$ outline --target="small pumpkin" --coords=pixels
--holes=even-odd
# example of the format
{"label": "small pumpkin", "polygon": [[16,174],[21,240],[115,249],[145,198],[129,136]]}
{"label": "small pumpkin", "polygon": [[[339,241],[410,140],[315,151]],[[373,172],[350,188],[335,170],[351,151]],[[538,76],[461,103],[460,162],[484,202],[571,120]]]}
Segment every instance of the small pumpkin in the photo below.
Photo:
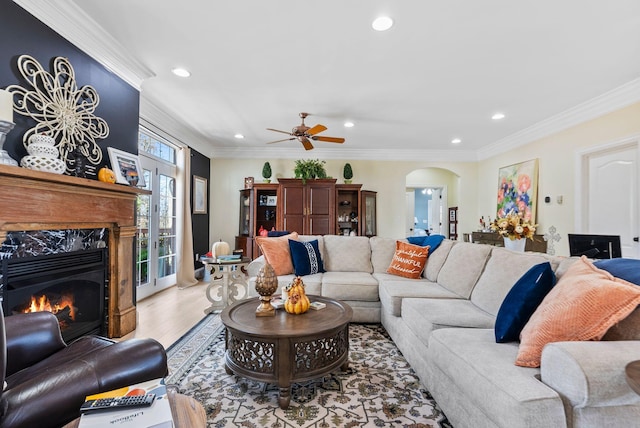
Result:
{"label": "small pumpkin", "polygon": [[304,284],[301,277],[297,276],[293,281],[287,291],[287,298],[284,304],[284,307],[287,313],[294,314],[301,314],[307,312],[310,306],[310,302],[305,292]]}
{"label": "small pumpkin", "polygon": [[228,243],[221,240],[213,244],[211,252],[213,258],[220,256],[226,255],[230,255],[231,251],[230,247]]}
{"label": "small pumpkin", "polygon": [[110,169],[106,167],[102,167],[99,171],[98,173],[98,177],[99,181],[109,183],[115,183],[116,181],[115,173]]}

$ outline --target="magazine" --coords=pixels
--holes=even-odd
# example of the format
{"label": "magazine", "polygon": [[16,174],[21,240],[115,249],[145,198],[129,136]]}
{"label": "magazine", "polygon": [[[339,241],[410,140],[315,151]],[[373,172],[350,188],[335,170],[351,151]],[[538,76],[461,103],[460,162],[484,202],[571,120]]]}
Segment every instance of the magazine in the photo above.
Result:
{"label": "magazine", "polygon": [[86,413],[82,414],[79,424],[79,428],[129,427],[140,428],[173,428],[174,424],[172,416],[165,383],[163,378],[132,385],[118,389],[88,396],[86,401],[104,398],[122,397],[136,395],[155,394],[155,399],[152,405],[148,407],[131,408],[122,410],[114,410]]}

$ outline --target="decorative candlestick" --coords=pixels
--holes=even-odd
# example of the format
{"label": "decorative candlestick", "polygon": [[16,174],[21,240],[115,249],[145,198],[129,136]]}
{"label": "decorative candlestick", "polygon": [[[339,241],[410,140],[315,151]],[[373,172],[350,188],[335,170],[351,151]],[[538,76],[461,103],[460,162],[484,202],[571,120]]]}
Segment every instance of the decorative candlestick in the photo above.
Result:
{"label": "decorative candlestick", "polygon": [[15,127],[15,123],[8,121],[0,120],[0,164],[18,166],[17,161],[10,157],[6,150],[3,149],[3,146],[6,139],[6,135]]}

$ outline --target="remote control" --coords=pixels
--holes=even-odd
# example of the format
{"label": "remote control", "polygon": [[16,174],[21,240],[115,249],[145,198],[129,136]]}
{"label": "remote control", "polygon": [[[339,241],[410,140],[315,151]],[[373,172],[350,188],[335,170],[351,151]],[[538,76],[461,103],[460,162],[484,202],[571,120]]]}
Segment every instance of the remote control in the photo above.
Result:
{"label": "remote control", "polygon": [[147,394],[143,395],[122,397],[104,398],[86,401],[81,407],[80,411],[83,413],[113,410],[122,410],[127,408],[140,407],[146,407],[151,406],[155,398],[155,394]]}

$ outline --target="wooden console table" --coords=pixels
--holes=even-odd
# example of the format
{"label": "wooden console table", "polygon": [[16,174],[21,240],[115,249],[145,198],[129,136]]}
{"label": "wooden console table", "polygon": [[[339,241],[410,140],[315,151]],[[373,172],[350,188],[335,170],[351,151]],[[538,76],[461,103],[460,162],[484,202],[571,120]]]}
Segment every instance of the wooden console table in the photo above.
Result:
{"label": "wooden console table", "polygon": [[[492,232],[471,232],[471,241],[475,243],[504,247],[504,240],[498,233]],[[544,240],[543,235],[534,235],[533,241],[529,239],[526,240],[525,251],[529,251],[545,253],[547,252],[547,242]]]}

